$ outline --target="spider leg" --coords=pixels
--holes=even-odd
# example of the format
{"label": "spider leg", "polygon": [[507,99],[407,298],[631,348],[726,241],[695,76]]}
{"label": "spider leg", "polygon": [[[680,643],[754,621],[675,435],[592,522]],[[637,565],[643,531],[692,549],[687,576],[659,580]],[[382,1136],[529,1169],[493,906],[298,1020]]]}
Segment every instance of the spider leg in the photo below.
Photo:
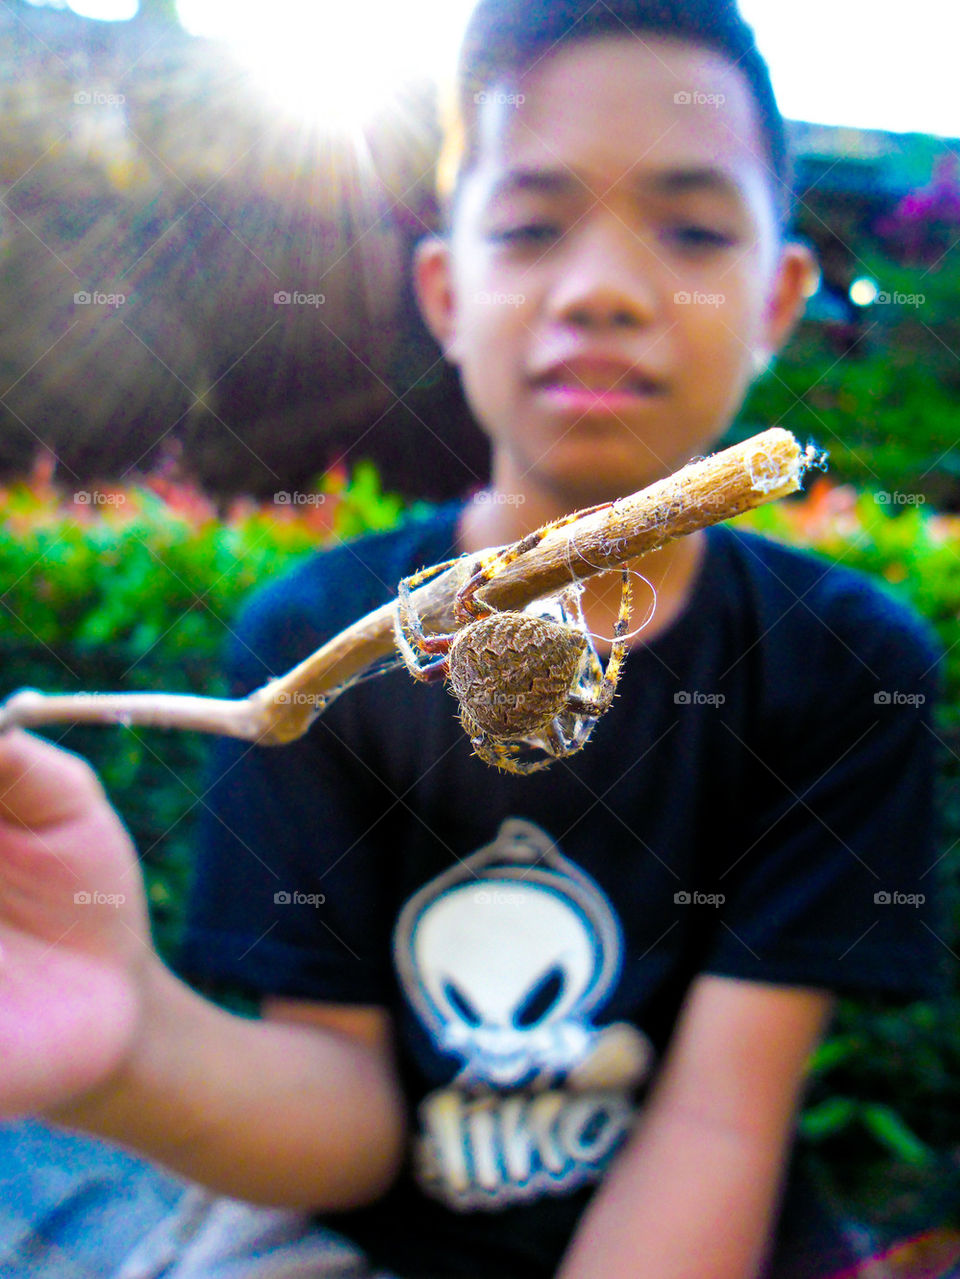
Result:
{"label": "spider leg", "polygon": [[[568,708],[553,720],[543,740],[545,747],[553,758],[564,758],[580,750],[587,743],[596,721],[594,716],[580,714],[572,710]],[[570,719],[572,724],[567,724]]]}
{"label": "spider leg", "polygon": [[[410,592],[412,587],[423,583],[456,561],[448,561],[417,573],[399,582],[394,638],[401,657],[410,673],[417,679],[431,681],[443,678],[447,669],[447,656],[453,636],[449,634],[426,636],[421,619],[413,604]],[[423,658],[434,656],[432,661],[422,664]]]}
{"label": "spider leg", "polygon": [[421,651],[425,653],[446,653],[454,636],[450,633],[440,633],[428,637],[424,631],[421,619],[413,604],[411,593],[411,586],[421,583],[450,565],[442,564],[403,580],[398,584],[397,614],[402,634]]}
{"label": "spider leg", "polygon": [[414,589],[440,573],[450,568],[465,557],[452,558],[435,565],[427,567],[404,579],[401,585],[405,584],[408,589]]}
{"label": "spider leg", "polygon": [[579,583],[571,583],[563,588],[558,597],[563,621],[567,624],[580,626],[584,622],[580,596],[581,588]]}
{"label": "spider leg", "polygon": [[485,561],[478,560],[470,577],[457,593],[454,605],[455,620],[463,624],[488,616],[495,611],[493,607],[475,598],[477,589],[494,577],[502,561],[506,548],[502,548]]}
{"label": "spider leg", "polygon": [[576,714],[574,727],[569,739],[565,741],[565,747],[564,754],[569,755],[581,750],[586,744],[592,733],[596,723],[596,716]]}
{"label": "spider leg", "polygon": [[619,613],[614,629],[614,641],[606,668],[596,698],[589,698],[573,694],[568,701],[568,709],[579,715],[596,718],[611,706],[627,649],[624,637],[629,627],[631,592],[628,569],[622,569],[622,589]]}
{"label": "spider leg", "polygon": [[[582,690],[585,686],[588,690],[597,688],[602,684],[604,669],[592,643],[588,643],[585,649],[581,663],[581,669],[578,675],[576,687]],[[584,692],[571,693],[571,699],[584,698]]]}
{"label": "spider leg", "polygon": [[548,767],[553,761],[552,756],[542,760],[521,760],[517,759],[512,761],[509,771],[525,775],[540,771]]}
{"label": "spider leg", "polygon": [[[574,687],[581,690],[585,687],[591,689],[599,687],[603,678],[603,669],[592,640],[582,609],[582,588],[580,583],[572,583],[561,591],[558,597],[562,623],[581,632],[587,639]],[[571,694],[572,698],[583,697],[581,692]],[[585,707],[584,714],[590,708]]]}
{"label": "spider leg", "polygon": [[408,669],[415,679],[428,683],[438,682],[447,676],[448,670],[448,660],[446,655],[438,657],[433,661],[420,666],[415,650],[408,650],[410,656],[401,649],[401,654]]}
{"label": "spider leg", "polygon": [[454,614],[460,622],[479,619],[493,611],[491,607],[476,599],[476,592],[495,577],[501,570],[539,544],[547,534],[596,512],[611,507],[615,502],[607,501],[572,513],[538,528],[510,547],[502,548],[485,563],[481,563],[457,594]]}
{"label": "spider leg", "polygon": [[552,757],[539,760],[521,760],[515,748],[509,748],[499,742],[495,742],[491,745],[481,748],[474,746],[474,751],[483,761],[496,767],[503,771],[524,775],[543,770],[553,762]]}
{"label": "spider leg", "polygon": [[544,749],[552,758],[559,758],[567,752],[567,742],[560,716],[555,716],[549,726],[539,739],[542,743]]}
{"label": "spider leg", "polygon": [[519,758],[519,745],[499,740],[491,737],[481,730],[471,737],[471,743],[474,752],[482,761],[503,771],[519,774],[527,774],[544,769],[552,762],[552,757],[544,760],[523,760]]}

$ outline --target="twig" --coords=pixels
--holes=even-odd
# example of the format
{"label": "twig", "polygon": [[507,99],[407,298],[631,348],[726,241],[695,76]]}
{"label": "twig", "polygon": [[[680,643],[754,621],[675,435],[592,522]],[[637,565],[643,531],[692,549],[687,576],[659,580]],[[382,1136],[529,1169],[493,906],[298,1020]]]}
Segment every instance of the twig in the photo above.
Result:
{"label": "twig", "polygon": [[[802,450],[790,431],[772,428],[736,446],[700,460],[641,491],[550,532],[496,575],[480,592],[485,601],[500,609],[519,609],[575,580],[581,580],[650,552],[675,539],[796,491],[807,469],[821,461],[812,445]],[[19,691],[0,707],[0,732],[13,726],[32,727],[56,722],[117,723],[197,730],[269,744],[283,744],[302,736],[316,717],[350,681],[393,652],[395,600],[359,620],[285,674],[240,700],[157,693],[108,693],[49,695],[32,690]],[[416,607],[428,630],[454,630],[453,601],[469,570],[493,551],[467,556],[413,593]]]}

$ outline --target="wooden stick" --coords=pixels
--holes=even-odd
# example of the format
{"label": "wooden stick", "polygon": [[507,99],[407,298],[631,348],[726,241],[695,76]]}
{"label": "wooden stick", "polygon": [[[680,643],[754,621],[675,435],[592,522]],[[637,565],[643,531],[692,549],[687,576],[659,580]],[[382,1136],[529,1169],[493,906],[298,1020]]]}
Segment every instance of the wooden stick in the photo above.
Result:
{"label": "wooden stick", "polygon": [[[808,467],[819,464],[822,456],[810,445],[803,451],[790,431],[774,427],[736,446],[691,463],[678,472],[603,509],[554,529],[505,567],[478,594],[499,609],[518,609],[567,585],[655,550],[671,541],[798,490]],[[0,732],[15,725],[29,727],[58,722],[119,723],[195,730],[279,745],[302,736],[316,717],[350,681],[394,651],[395,599],[357,621],[284,675],[239,700],[156,693],[47,695],[30,689],[16,694],[0,707]],[[477,565],[494,554],[499,547],[463,558],[412,594],[427,631],[456,630],[453,607],[456,592]]]}

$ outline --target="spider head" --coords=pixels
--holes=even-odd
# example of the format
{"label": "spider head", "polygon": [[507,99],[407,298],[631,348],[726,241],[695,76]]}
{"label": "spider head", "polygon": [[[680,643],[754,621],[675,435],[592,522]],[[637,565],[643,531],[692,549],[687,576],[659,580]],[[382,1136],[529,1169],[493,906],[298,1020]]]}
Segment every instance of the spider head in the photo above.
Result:
{"label": "spider head", "polygon": [[460,629],[449,649],[448,678],[463,711],[487,736],[502,741],[521,739],[543,730],[564,710],[575,687],[588,640],[574,627],[519,612],[495,612]]}

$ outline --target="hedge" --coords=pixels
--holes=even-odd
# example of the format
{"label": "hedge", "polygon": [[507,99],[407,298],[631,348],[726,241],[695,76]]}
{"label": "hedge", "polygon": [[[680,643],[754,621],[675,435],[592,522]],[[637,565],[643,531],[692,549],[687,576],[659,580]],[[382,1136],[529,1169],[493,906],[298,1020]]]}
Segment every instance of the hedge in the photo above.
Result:
{"label": "hedge", "polygon": [[[381,492],[372,468],[360,468],[351,480],[329,475],[311,501],[266,507],[240,501],[220,516],[199,493],[170,487],[163,496],[145,487],[98,491],[69,502],[42,483],[0,491],[0,578],[9,584],[0,596],[1,696],[25,685],[59,691],[134,689],[222,692],[217,661],[232,618],[249,590],[331,539],[394,523],[401,503]],[[801,1125],[804,1140],[829,1156],[830,1167],[851,1170],[850,1187],[862,1189],[876,1173],[940,1180],[960,1139],[960,985],[943,1008],[924,1003],[886,1010],[843,1000],[833,1032],[814,1059],[814,1079]],[[947,650],[947,692],[937,728],[944,744],[940,782],[947,886],[953,931],[944,943],[960,952],[960,802],[956,783],[960,765],[960,518],[933,513],[919,498],[897,503],[882,492],[861,494],[819,478],[808,493],[743,516],[738,522],[868,572],[930,619]],[[197,734],[87,726],[56,730],[49,735],[92,760],[141,853],[158,949],[168,959],[176,943],[208,740]]]}

